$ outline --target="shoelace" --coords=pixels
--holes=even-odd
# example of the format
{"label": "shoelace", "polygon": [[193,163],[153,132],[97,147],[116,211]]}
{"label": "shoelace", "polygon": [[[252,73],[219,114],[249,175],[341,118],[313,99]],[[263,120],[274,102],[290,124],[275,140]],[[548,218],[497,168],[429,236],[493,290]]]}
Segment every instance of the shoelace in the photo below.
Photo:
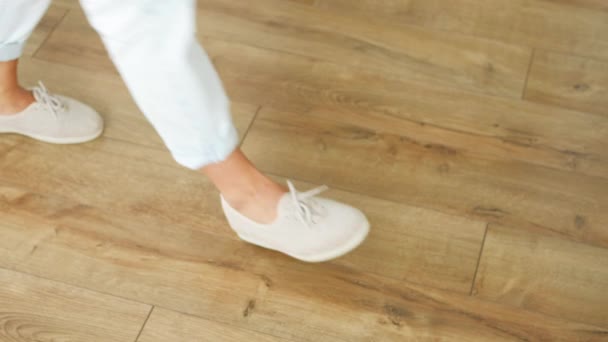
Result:
{"label": "shoelace", "polygon": [[323,186],[304,192],[298,192],[295,188],[291,181],[287,181],[288,186],[293,203],[294,204],[297,216],[301,221],[305,225],[309,228],[315,223],[314,218],[315,213],[312,206],[309,201],[312,197],[316,196],[325,191],[328,190],[328,186]]}
{"label": "shoelace", "polygon": [[65,107],[62,101],[57,97],[50,94],[47,89],[41,81],[39,81],[37,86],[33,88],[33,95],[37,103],[38,103],[44,106],[57,117],[58,113],[64,110]]}

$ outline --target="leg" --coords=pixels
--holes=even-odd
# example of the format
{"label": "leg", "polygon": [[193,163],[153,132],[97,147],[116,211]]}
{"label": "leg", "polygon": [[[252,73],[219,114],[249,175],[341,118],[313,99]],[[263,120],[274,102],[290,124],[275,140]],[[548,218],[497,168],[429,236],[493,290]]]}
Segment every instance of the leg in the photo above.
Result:
{"label": "leg", "polygon": [[222,205],[231,226],[243,240],[268,248],[278,250],[305,261],[324,261],[345,254],[361,243],[368,233],[369,225],[364,215],[356,209],[334,201],[313,197],[325,189],[321,188],[299,194],[290,183],[288,192],[257,170],[238,148],[238,136],[231,119],[227,97],[210,60],[196,40],[194,33],[195,0],[170,1],[162,0],[80,0],[90,21],[100,34],[116,66],[140,108],[161,136],[177,162],[189,168],[200,170],[212,180],[222,194]]}
{"label": "leg", "polygon": [[34,102],[34,98],[31,92],[25,89],[19,85],[17,72],[18,58],[10,61],[0,61],[0,115],[12,115],[20,112]]}
{"label": "leg", "polygon": [[271,222],[276,215],[276,206],[285,189],[272,181],[256,169],[238,149],[238,135],[232,123],[228,100],[220,80],[210,60],[195,38],[195,2],[191,0],[170,1],[158,0],[135,1],[113,0],[96,1],[80,0],[92,25],[100,34],[118,70],[125,81],[139,107],[159,133],[177,162],[189,168],[200,170],[210,178],[228,201],[246,215],[258,221]]}
{"label": "leg", "polygon": [[219,163],[210,164],[201,170],[216,186],[231,206],[236,209],[244,215],[258,222],[265,223],[271,223],[276,217],[276,212],[277,204],[287,190],[271,180],[260,172],[245,156],[238,148],[225,160]]}
{"label": "leg", "polygon": [[90,141],[100,135],[103,129],[103,120],[93,109],[73,99],[66,97],[51,95],[41,83],[31,91],[24,89],[19,85],[17,71],[18,59],[21,55],[24,44],[49,5],[51,0],[24,0],[14,1],[0,2],[0,60],[0,133],[13,133],[25,135],[45,142],[66,144]]}
{"label": "leg", "polygon": [[14,114],[21,111],[34,102],[34,98],[31,93],[20,86],[18,82],[17,71],[18,59],[21,55],[25,42],[35,27],[50,4],[50,0],[24,0],[20,1],[7,1],[1,5],[3,7],[0,15],[0,115]]}

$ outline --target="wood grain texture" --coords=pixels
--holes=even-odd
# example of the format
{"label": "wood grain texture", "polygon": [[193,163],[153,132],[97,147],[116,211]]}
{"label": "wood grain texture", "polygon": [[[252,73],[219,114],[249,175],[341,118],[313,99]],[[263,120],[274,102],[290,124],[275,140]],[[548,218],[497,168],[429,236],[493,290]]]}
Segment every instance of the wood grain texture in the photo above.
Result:
{"label": "wood grain texture", "polygon": [[405,81],[393,80],[362,70],[243,45],[208,39],[206,44],[233,98],[243,102],[256,102],[263,106],[296,113],[305,113],[314,109],[336,112],[327,118],[342,113],[361,125],[383,124],[396,132],[407,130],[409,134],[440,145],[452,144],[454,150],[464,150],[486,159],[521,162],[602,177],[608,175],[608,154],[604,146],[608,138],[608,124],[603,116],[577,112],[516,100],[508,100],[472,94],[438,86],[425,86]]}
{"label": "wood grain texture", "polygon": [[12,342],[91,341],[134,341],[150,310],[150,306],[98,293],[0,268],[0,341]]}
{"label": "wood grain texture", "polygon": [[608,12],[606,2],[601,0],[513,0],[509,1],[499,0],[456,0],[452,1],[436,0],[406,0],[402,1],[388,0],[318,0],[317,5],[322,8],[343,14],[348,13],[355,15],[382,17],[385,21],[398,25],[419,26],[454,33],[459,33],[520,45],[604,59],[608,59],[608,20]]}
{"label": "wood grain texture", "polygon": [[587,58],[542,51],[537,51],[531,68],[525,96],[527,100],[554,105],[558,107],[569,108],[586,112],[594,113],[608,117],[608,61],[602,62]]}
{"label": "wood grain texture", "polygon": [[[68,282],[99,291],[130,298],[235,327],[294,341],[401,341],[405,340],[530,341],[599,341],[608,331],[596,326],[570,322],[520,310],[405,281],[399,281],[360,272],[340,263],[316,265],[304,264],[255,247],[207,232],[208,228],[191,225],[189,229],[155,222],[164,216],[156,213],[153,219],[138,218],[88,205],[79,205],[68,198],[36,193],[19,187],[3,185],[0,257],[1,266],[10,265],[18,270]],[[62,265],[61,269],[47,267],[50,261]]]}
{"label": "wood grain texture", "polygon": [[511,44],[502,44],[492,41],[443,32],[439,33],[415,27],[392,25],[382,17],[344,15],[338,11],[332,12],[309,6],[304,6],[281,0],[263,0],[255,2],[230,2],[219,0],[201,0],[199,4],[199,31],[202,35],[291,53],[373,71],[389,78],[416,80],[429,84],[447,84],[474,91],[509,97],[520,97],[531,54],[530,49]]}
{"label": "wood grain texture", "polygon": [[[608,172],[608,153],[603,146],[608,136],[608,123],[601,117],[531,104],[516,100],[502,100],[495,97],[486,97],[435,84],[429,85],[386,77],[385,75],[290,54],[266,50],[238,43],[232,43],[206,38],[203,42],[218,69],[230,96],[236,102],[264,105],[286,110],[299,111],[312,107],[334,107],[358,113],[374,120],[384,120],[398,117],[414,126],[423,125],[437,137],[448,135],[455,137],[458,148],[464,148],[488,158],[513,159],[565,170],[571,170],[596,176],[605,176]],[[40,51],[39,58],[84,69],[113,73],[114,69],[96,35],[88,25],[82,13],[72,11],[64,20],[65,38],[46,43],[48,48]],[[589,133],[585,134],[572,134],[572,130]],[[61,27],[54,36],[62,35]]]}
{"label": "wood grain texture", "polygon": [[[217,194],[211,184],[201,179],[200,175],[157,160],[156,155],[117,140],[100,140],[82,147],[78,146],[62,149],[42,144],[31,144],[17,137],[0,162],[3,172],[0,179],[29,188],[35,187],[36,193],[53,194],[75,199],[76,203],[103,208],[124,216],[165,225],[172,225],[174,230],[189,229],[194,225],[218,235],[233,238],[233,234],[228,230],[221,211]],[[371,234],[370,242],[340,262],[363,272],[369,272],[397,279],[411,279],[416,282],[462,293],[468,293],[472,282],[486,223],[405,205],[401,205],[345,192],[334,192],[333,197],[364,208],[376,227]],[[53,167],[38,158],[39,155],[52,156],[56,163]],[[145,187],[131,186],[134,179],[147,179]],[[35,185],[26,180],[24,172],[37,179]],[[85,188],[78,184],[88,184]]]}
{"label": "wood grain texture", "polygon": [[[595,243],[605,243],[603,224],[605,210],[595,209],[606,205],[606,184],[604,178],[584,177],[567,171],[586,169],[586,165],[594,164],[599,166],[590,174],[605,175],[605,142],[608,137],[607,121],[602,117],[538,106],[523,102],[463,96],[457,93],[411,86],[405,83],[391,83],[367,74],[323,63],[314,62],[246,47],[218,43],[210,44],[217,64],[229,85],[236,84],[251,91],[238,93],[241,98],[268,99],[263,105],[277,110],[262,109],[244,145],[246,151],[268,172],[305,177],[312,182],[336,180],[334,185],[399,200],[418,202],[427,195],[425,203],[448,210],[457,208],[458,213],[470,213],[492,220],[524,219],[534,226],[539,225],[565,232],[575,238]],[[594,212],[599,221],[595,227],[577,225],[576,216],[588,216],[575,211]],[[560,193],[546,197],[554,203],[570,203],[561,210],[545,203],[544,191]],[[232,55],[248,55],[252,64],[238,63]],[[464,177],[459,186],[469,190],[455,193],[456,184],[452,177]],[[594,194],[586,210],[582,208],[586,191]],[[300,158],[314,161],[308,169],[301,166]],[[383,177],[362,177],[375,172],[383,169]],[[353,170],[352,180],[345,176],[344,170]],[[479,189],[479,197],[471,196],[472,189]],[[446,172],[450,166],[455,167],[453,176]],[[438,188],[443,181],[446,187],[444,193]],[[546,169],[547,165],[555,166],[561,170]],[[251,70],[244,78],[242,70]],[[299,153],[291,153],[296,145]],[[584,197],[567,199],[571,195]],[[370,164],[369,154],[375,157]]]}
{"label": "wood grain texture", "polygon": [[[427,0],[261,0],[255,3],[200,0],[197,13],[199,36],[220,74],[233,103],[234,119],[248,154],[279,182],[289,176],[302,191],[324,182],[335,188],[326,195],[364,209],[373,225],[368,241],[352,253],[329,263],[311,265],[238,241],[223,217],[216,190],[201,175],[177,166],[148,122],[137,109],[76,0],[56,0],[34,36],[21,63],[21,80],[28,86],[40,79],[54,92],[79,98],[101,112],[108,126],[103,138],[77,146],[47,145],[14,135],[0,135],[0,268],[9,269],[11,286],[0,287],[0,313],[3,298],[24,315],[22,327],[0,321],[0,330],[29,336],[29,341],[132,340],[142,327],[141,341],[201,340],[324,341],[606,341],[608,214],[608,120],[604,112],[607,5],[597,0]],[[151,306],[155,307],[146,326],[141,327]],[[130,320],[121,317],[137,310]]]}
{"label": "wood grain texture", "polygon": [[140,342],[161,342],[174,341],[187,342],[210,341],[241,342],[241,341],[264,342],[269,342],[290,341],[268,335],[257,333],[247,330],[235,328],[232,326],[202,319],[194,316],[182,314],[172,311],[164,309],[155,309],[152,313],[141,335],[137,341]]}
{"label": "wood grain texture", "polygon": [[574,239],[603,246],[608,245],[608,233],[605,228],[608,223],[608,179],[583,176],[569,172],[553,170],[524,163],[480,158],[450,147],[449,142],[435,143],[413,139],[406,130],[395,132],[386,122],[369,120],[363,126],[354,113],[313,109],[302,115],[268,109],[262,109],[243,144],[244,152],[265,171],[315,182],[322,181],[339,188],[434,209],[496,222],[515,223],[526,229],[541,228],[559,232]]}
{"label": "wood grain texture", "polygon": [[[202,260],[191,256],[190,251],[203,249],[211,242],[217,246],[212,253],[218,255],[228,252],[238,253],[238,249],[227,250],[227,246],[219,241],[201,239],[200,230],[166,230],[172,226],[155,225],[143,220],[132,223],[133,218],[125,218],[109,210],[104,211],[63,198],[43,195],[12,188],[9,192],[34,209],[36,202],[47,203],[35,212],[28,213],[14,205],[8,206],[10,211],[3,210],[1,227],[2,235],[0,250],[3,266],[85,288],[156,305],[184,310],[222,321],[239,316],[243,305],[262,288],[264,281],[259,276],[238,271],[228,266],[224,267],[214,264],[210,252]],[[164,253],[175,249],[175,241],[182,241],[180,249],[185,251],[167,257]],[[137,236],[152,238],[155,242],[151,244]],[[50,260],[54,264],[62,267],[48,267]],[[193,246],[185,252],[187,244]]]}
{"label": "wood grain texture", "polygon": [[474,294],[478,297],[541,312],[571,320],[587,322],[608,328],[608,298],[605,293],[608,288],[608,250],[584,245],[565,240],[558,236],[523,233],[511,228],[491,225],[489,229],[482,254],[474,289]]}

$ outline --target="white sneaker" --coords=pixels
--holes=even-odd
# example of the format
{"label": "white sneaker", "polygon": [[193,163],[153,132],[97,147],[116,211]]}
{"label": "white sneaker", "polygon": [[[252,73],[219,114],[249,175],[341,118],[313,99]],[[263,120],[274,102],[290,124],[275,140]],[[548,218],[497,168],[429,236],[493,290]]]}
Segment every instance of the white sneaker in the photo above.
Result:
{"label": "white sneaker", "polygon": [[233,208],[221,197],[223,209],[230,225],[242,240],[266,248],[281,252],[300,260],[308,262],[322,262],[341,256],[353,250],[364,241],[369,231],[369,222],[361,211],[347,205],[328,199],[314,197],[328,188],[324,186],[301,194],[297,192],[292,183],[288,181],[290,192],[285,194],[281,199],[278,205],[278,216],[273,224],[259,224],[246,217]]}
{"label": "white sneaker", "polygon": [[70,144],[87,142],[100,136],[103,130],[103,120],[97,112],[85,104],[71,98],[50,94],[40,81],[38,86],[32,89],[33,94],[36,101],[21,112],[13,115],[0,115],[0,133],[14,133],[24,135],[45,142],[59,144]]}

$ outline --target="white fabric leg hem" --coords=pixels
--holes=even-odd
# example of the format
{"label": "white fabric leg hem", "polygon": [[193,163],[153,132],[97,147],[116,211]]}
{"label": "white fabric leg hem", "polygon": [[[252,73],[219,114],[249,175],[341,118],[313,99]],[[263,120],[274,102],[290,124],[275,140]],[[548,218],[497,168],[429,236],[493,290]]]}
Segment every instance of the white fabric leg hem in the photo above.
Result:
{"label": "white fabric leg hem", "polygon": [[4,44],[0,45],[0,62],[4,62],[14,60],[19,58],[22,54],[25,43],[23,42],[19,42],[17,43],[12,43]]}
{"label": "white fabric leg hem", "polygon": [[216,142],[208,148],[208,152],[195,155],[182,154],[180,155],[172,154],[177,163],[189,169],[198,170],[208,165],[221,162],[227,159],[239,146],[240,141],[238,133],[234,127],[231,128],[227,136]]}

